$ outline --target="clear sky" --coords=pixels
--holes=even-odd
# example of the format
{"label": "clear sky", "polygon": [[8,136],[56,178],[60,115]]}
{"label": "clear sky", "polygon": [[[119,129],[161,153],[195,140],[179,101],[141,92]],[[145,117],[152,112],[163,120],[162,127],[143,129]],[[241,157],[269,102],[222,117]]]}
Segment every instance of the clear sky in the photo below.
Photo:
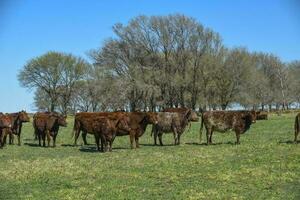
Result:
{"label": "clear sky", "polygon": [[211,28],[222,36],[225,45],[229,47],[243,46],[252,51],[262,51],[276,54],[285,62],[300,59],[300,0],[221,0],[209,0],[205,1],[197,0],[87,0],[83,1],[67,0],[0,0],[0,112],[14,112],[23,109],[33,112],[33,92],[19,86],[17,75],[27,61],[34,57],[41,55],[50,50],[60,51],[86,57],[86,52],[100,46],[105,39],[112,36],[112,27],[116,22],[126,23],[132,18],[139,15],[164,15],[178,13],[193,17],[205,26]]}

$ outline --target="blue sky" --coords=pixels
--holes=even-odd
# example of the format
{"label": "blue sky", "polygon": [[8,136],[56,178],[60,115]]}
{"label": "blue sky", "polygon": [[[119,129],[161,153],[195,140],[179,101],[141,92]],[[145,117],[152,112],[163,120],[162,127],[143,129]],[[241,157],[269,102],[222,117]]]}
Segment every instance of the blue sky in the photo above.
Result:
{"label": "blue sky", "polygon": [[244,0],[229,0],[225,1],[217,0],[204,1],[196,0],[122,0],[88,0],[84,1],[58,0],[0,0],[0,90],[1,94],[0,107],[0,112],[13,112],[23,109],[34,111],[33,100],[33,92],[19,86],[17,75],[27,61],[34,57],[41,55],[50,50],[60,51],[86,57],[86,52],[91,49],[99,47],[105,39],[112,36],[111,28],[116,22],[126,23],[132,18],[139,15],[164,15],[178,13],[193,17],[205,26],[211,28],[222,36],[225,45],[229,47],[243,46],[252,51],[262,51],[276,54],[285,62],[300,59],[300,0],[254,0],[250,1]]}

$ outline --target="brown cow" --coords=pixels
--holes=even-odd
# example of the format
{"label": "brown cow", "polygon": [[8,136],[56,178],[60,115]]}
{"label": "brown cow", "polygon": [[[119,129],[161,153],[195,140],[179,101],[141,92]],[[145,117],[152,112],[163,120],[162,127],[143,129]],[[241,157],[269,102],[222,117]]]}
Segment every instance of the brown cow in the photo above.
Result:
{"label": "brown cow", "polygon": [[61,126],[66,127],[67,125],[66,118],[67,117],[62,115],[55,112],[46,112],[42,113],[36,113],[33,117],[33,126],[35,131],[35,135],[37,135],[39,140],[39,146],[41,146],[41,138],[43,141],[43,145],[45,148],[45,139],[47,135],[48,146],[50,146],[50,141],[52,136],[53,138],[53,147],[55,147],[56,138],[59,130],[60,125]]}
{"label": "brown cow", "polygon": [[[85,145],[86,143],[87,145],[86,138],[87,133],[93,134],[92,127],[89,118],[101,117],[114,116],[119,117],[124,116],[128,119],[126,121],[128,125],[129,129],[127,129],[121,122],[118,126],[116,135],[119,136],[129,135],[130,137],[131,148],[139,148],[139,144],[138,142],[139,138],[143,135],[148,124],[152,124],[157,122],[156,120],[156,116],[154,113],[146,112],[97,112],[93,113],[83,112],[75,114],[75,119],[73,131],[73,134],[75,134],[75,139],[74,144],[76,145],[79,135],[82,130],[82,137]],[[135,139],[135,145],[133,144]]]}
{"label": "brown cow", "polygon": [[[109,147],[109,151],[112,151],[112,144],[116,136],[117,129],[119,124],[125,127],[125,129],[129,130],[130,129],[127,124],[126,120],[126,116],[124,115],[124,116],[119,118],[107,117],[99,117],[99,116],[92,119],[93,121],[92,126],[93,130],[92,130],[94,135],[97,147],[97,150],[100,151],[99,145],[99,141],[101,138],[101,151],[106,152],[108,149],[108,145]],[[103,146],[104,144],[104,148],[103,150]]]}
{"label": "brown cow", "polygon": [[162,111],[165,112],[172,112],[183,113],[183,114],[189,110],[191,111],[191,115],[189,121],[189,127],[188,132],[190,131],[191,127],[191,122],[198,122],[199,120],[199,118],[196,112],[188,108],[184,108],[185,107],[181,108],[167,108]]}
{"label": "brown cow", "polygon": [[[22,110],[22,111],[15,113],[11,113],[7,114],[10,118],[12,123],[12,127],[10,128],[5,129],[5,130],[9,136],[9,144],[13,144],[14,142],[14,136],[13,134],[17,135],[18,139],[18,145],[21,145],[20,136],[21,136],[22,126],[23,123],[30,122],[30,118],[26,112]],[[5,137],[4,142],[6,142],[6,138]]]}
{"label": "brown cow", "polygon": [[227,132],[225,131],[231,130],[235,131],[237,140],[235,144],[239,144],[240,134],[245,133],[250,127],[252,123],[253,119],[253,117],[250,112],[230,111],[207,111],[209,112],[204,112],[202,116],[200,132],[200,142],[201,142],[203,126],[203,123],[206,129],[207,143],[207,144],[211,144],[212,142],[212,135],[214,131],[223,132]]}
{"label": "brown cow", "polygon": [[74,145],[77,145],[77,141],[81,131],[82,131],[82,136],[84,144],[87,145],[86,137],[87,133],[92,134],[94,134],[93,125],[94,119],[98,117],[107,117],[111,118],[118,119],[122,118],[123,119],[119,125],[118,123],[118,129],[124,129],[124,131],[131,131],[128,128],[127,124],[129,123],[129,119],[127,115],[124,114],[126,113],[120,112],[80,112],[75,115],[75,118],[73,130],[73,135],[75,135],[75,138]]}
{"label": "brown cow", "polygon": [[300,131],[300,114],[299,112],[295,118],[295,125],[294,123],[295,135],[294,142],[297,143],[297,138]]}
{"label": "brown cow", "polygon": [[264,111],[260,111],[256,112],[256,120],[268,120],[268,113]]}
{"label": "brown cow", "polygon": [[11,128],[11,122],[10,118],[6,115],[5,115],[2,113],[0,113],[0,148],[2,148],[3,147],[5,143],[4,144],[4,139],[6,136],[6,134],[3,129],[7,128]]}
{"label": "brown cow", "polygon": [[252,123],[256,123],[257,116],[257,112],[254,110],[233,110],[231,111],[225,111],[228,112],[238,112],[244,114],[250,114],[251,115],[251,119]]}
{"label": "brown cow", "polygon": [[173,112],[184,113],[190,110],[191,111],[191,115],[190,116],[189,121],[193,122],[197,122],[199,121],[199,117],[198,117],[197,113],[188,108],[167,108],[162,111],[164,112]]}
{"label": "brown cow", "polygon": [[191,109],[190,111],[189,109],[184,112],[186,113],[170,112],[163,112],[157,113],[157,117],[158,123],[152,127],[152,132],[154,135],[154,145],[157,145],[157,136],[159,137],[159,141],[161,146],[163,146],[162,139],[163,132],[164,133],[171,133],[172,131],[174,138],[174,145],[179,145],[180,143],[180,138],[186,127],[191,119]]}

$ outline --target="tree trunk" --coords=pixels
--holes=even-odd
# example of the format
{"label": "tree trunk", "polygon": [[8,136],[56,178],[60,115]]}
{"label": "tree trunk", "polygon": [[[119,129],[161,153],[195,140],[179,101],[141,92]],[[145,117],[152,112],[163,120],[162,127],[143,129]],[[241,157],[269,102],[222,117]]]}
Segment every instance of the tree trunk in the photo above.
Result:
{"label": "tree trunk", "polygon": [[227,106],[227,104],[221,104],[221,108],[222,110],[226,110]]}
{"label": "tree trunk", "polygon": [[50,111],[50,112],[54,112],[55,110],[55,102],[54,104],[53,100],[51,100]]}

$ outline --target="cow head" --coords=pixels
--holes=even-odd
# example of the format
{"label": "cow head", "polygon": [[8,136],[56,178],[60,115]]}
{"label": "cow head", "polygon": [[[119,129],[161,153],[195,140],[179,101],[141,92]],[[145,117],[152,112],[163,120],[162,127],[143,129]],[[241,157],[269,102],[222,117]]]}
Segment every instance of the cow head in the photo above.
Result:
{"label": "cow head", "polygon": [[59,121],[57,121],[59,125],[60,126],[67,127],[67,120],[66,122],[67,116],[65,115],[59,115],[57,119]]}
{"label": "cow head", "polygon": [[251,110],[250,112],[252,120],[252,123],[256,123],[257,113],[255,110]]}
{"label": "cow head", "polygon": [[250,127],[252,123],[253,119],[251,114],[250,113],[245,115],[241,118],[244,120],[244,130],[245,128],[244,132],[248,130]]}
{"label": "cow head", "polygon": [[190,117],[190,121],[194,122],[198,122],[199,120],[199,118],[196,112],[192,111],[191,112]]}
{"label": "cow head", "polygon": [[153,124],[157,124],[158,122],[157,113],[152,112],[148,112],[147,115],[147,119],[148,123]]}
{"label": "cow head", "polygon": [[22,122],[30,122],[30,118],[26,112],[22,110],[22,111],[18,113],[19,117],[19,118],[21,121]]}
{"label": "cow head", "polygon": [[189,109],[185,111],[184,116],[187,120],[188,118],[188,121],[191,121],[191,117],[192,111],[193,110]]}
{"label": "cow head", "polygon": [[10,120],[9,116],[5,115],[1,113],[0,114],[0,128],[11,128],[12,124],[11,119]]}

